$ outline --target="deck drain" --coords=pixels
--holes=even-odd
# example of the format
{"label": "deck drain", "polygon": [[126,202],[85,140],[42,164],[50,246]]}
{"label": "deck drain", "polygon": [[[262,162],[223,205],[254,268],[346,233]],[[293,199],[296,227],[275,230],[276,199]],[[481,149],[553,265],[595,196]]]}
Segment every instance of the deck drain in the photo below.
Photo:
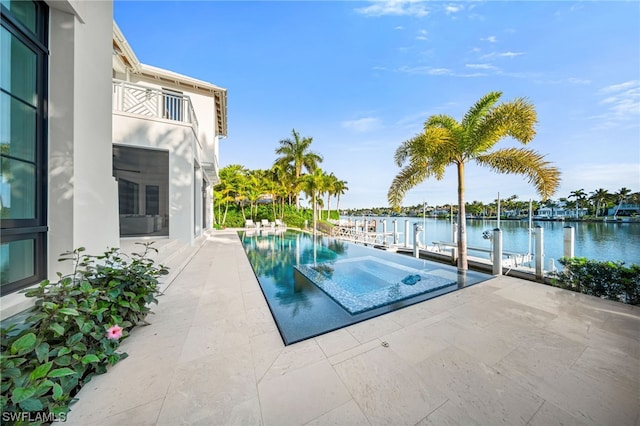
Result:
{"label": "deck drain", "polygon": [[389,347],[389,343],[385,341],[382,341],[381,344],[381,346],[386,347],[384,348]]}

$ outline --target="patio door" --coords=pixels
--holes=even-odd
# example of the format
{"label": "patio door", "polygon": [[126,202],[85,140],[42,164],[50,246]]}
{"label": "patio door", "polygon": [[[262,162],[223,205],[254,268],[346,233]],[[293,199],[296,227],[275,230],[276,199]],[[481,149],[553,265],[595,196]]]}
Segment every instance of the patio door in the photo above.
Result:
{"label": "patio door", "polygon": [[170,223],[169,206],[169,151],[150,149],[136,148],[128,146],[114,145],[113,152],[113,159],[114,175],[118,182],[118,190],[120,233],[120,237],[161,236],[168,236]]}

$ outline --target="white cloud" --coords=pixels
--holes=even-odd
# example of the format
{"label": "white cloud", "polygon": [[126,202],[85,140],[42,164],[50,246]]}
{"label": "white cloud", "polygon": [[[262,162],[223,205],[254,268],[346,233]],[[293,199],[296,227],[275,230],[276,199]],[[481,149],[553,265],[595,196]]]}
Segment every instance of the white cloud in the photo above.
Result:
{"label": "white cloud", "polygon": [[420,0],[383,0],[381,1],[376,1],[365,7],[355,9],[356,12],[367,16],[383,16],[387,15],[406,16],[411,16],[422,17],[427,16],[429,12],[424,2]]}
{"label": "white cloud", "polygon": [[403,30],[406,29],[402,26],[397,26],[393,29],[398,30]]}
{"label": "white cloud", "polygon": [[341,125],[342,127],[355,132],[368,132],[380,127],[381,123],[379,118],[373,117],[367,117],[359,119],[342,121]]}
{"label": "white cloud", "polygon": [[486,41],[492,43],[496,43],[497,41],[497,37],[492,35],[493,36],[491,36],[484,38],[479,39],[482,41]]}
{"label": "white cloud", "polygon": [[447,14],[451,14],[459,12],[462,10],[463,10],[463,6],[462,6],[458,4],[451,4],[446,6],[445,7],[445,11]]}
{"label": "white cloud", "polygon": [[465,64],[465,67],[473,69],[491,70],[495,71],[499,70],[499,68],[495,66],[490,64],[483,63],[481,64]]}
{"label": "white cloud", "polygon": [[388,69],[387,67],[381,66],[376,66],[372,67],[373,70],[380,71],[387,71]]}
{"label": "white cloud", "polygon": [[493,52],[482,56],[481,59],[490,59],[504,57],[510,57],[510,58],[523,55],[525,54],[522,52],[516,52],[508,51],[506,52]]}
{"label": "white cloud", "polygon": [[448,75],[452,74],[452,70],[445,68],[435,68],[427,66],[417,66],[415,67],[403,66],[399,68],[398,67],[397,71],[409,74],[435,75]]}
{"label": "white cloud", "polygon": [[418,31],[418,35],[416,36],[416,40],[421,40],[425,41],[428,40],[427,36],[428,32],[426,30],[422,29]]}
{"label": "white cloud", "polygon": [[630,122],[637,126],[638,121],[640,118],[640,80],[632,80],[623,83],[607,86],[599,90],[599,94],[604,95],[604,97],[599,103],[607,109],[603,113],[590,118],[599,120],[600,127],[604,128],[619,125],[624,122]]}

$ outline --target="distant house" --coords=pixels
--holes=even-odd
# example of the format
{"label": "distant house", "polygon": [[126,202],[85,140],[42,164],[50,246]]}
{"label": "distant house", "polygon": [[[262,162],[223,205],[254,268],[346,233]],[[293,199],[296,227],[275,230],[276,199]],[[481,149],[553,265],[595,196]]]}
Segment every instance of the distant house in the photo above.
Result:
{"label": "distant house", "polygon": [[620,203],[620,204],[608,209],[607,216],[625,216],[640,215],[640,204],[632,204]]}
{"label": "distant house", "polygon": [[584,217],[588,212],[588,208],[568,208],[564,206],[560,206],[556,207],[541,207],[537,210],[535,218],[540,219],[554,219],[577,218]]}
{"label": "distant house", "polygon": [[56,272],[70,273],[71,264],[57,262],[60,253],[84,246],[88,253],[100,254],[110,247],[119,247],[121,237],[151,235],[173,238],[189,243],[211,225],[211,189],[218,179],[218,141],[227,132],[226,90],[205,82],[139,63],[114,21],[112,1],[87,2],[75,0],[37,1],[1,0],[2,101],[0,135],[1,178],[0,193],[0,275],[1,317],[5,318],[28,307],[30,302],[19,290],[33,285],[46,278],[56,279]]}

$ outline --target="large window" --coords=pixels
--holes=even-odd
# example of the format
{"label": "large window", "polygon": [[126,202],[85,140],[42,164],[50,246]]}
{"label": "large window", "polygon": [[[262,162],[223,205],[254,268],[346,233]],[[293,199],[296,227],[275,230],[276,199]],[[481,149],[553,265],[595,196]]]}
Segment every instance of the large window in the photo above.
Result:
{"label": "large window", "polygon": [[1,15],[0,42],[0,218],[1,226],[0,261],[0,294],[4,295],[43,279],[46,274],[46,198],[47,167],[46,158],[47,136],[46,128],[47,70],[47,36],[48,8],[43,2],[0,0]]}
{"label": "large window", "polygon": [[164,150],[145,149],[126,146],[114,145],[113,150],[113,159],[114,175],[118,182],[118,187],[120,234],[121,237],[157,236],[169,236],[169,152]]}

